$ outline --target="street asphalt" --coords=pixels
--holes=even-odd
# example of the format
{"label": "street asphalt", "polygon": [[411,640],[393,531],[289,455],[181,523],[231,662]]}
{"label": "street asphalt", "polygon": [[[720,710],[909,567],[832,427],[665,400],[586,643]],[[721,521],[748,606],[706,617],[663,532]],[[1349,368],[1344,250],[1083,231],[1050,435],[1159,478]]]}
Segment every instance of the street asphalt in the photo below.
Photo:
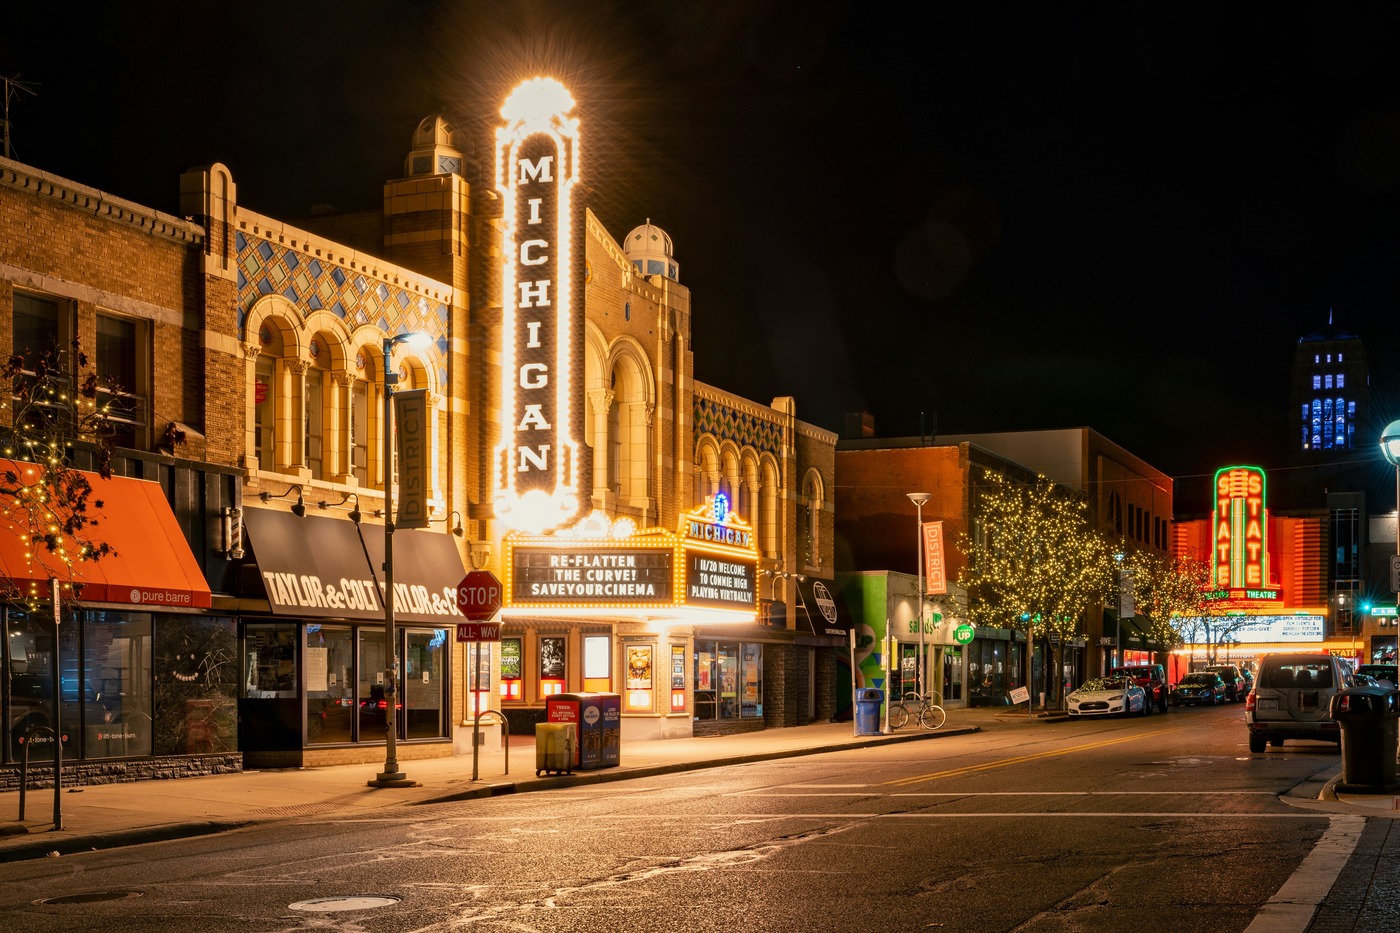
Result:
{"label": "street asphalt", "polygon": [[[823,723],[735,735],[624,742],[619,766],[564,775],[536,775],[533,737],[517,737],[508,748],[483,749],[475,761],[469,756],[398,761],[407,786],[372,787],[382,763],[255,771],[182,779],[65,787],[56,796],[51,786],[27,790],[22,821],[19,792],[0,793],[0,863],[223,832],[258,823],[316,814],[451,801],[639,778],[661,774],[893,743],[944,739],[1018,721],[1028,727],[1061,717],[1028,717],[997,709],[957,709],[944,728],[930,732],[912,726],[886,735],[856,735],[852,723]],[[1338,933],[1390,928],[1393,908],[1400,898],[1400,820],[1384,819],[1370,822],[1341,877],[1366,881],[1346,885],[1346,897],[1337,897],[1340,883],[1308,927],[1309,933]],[[1283,799],[1295,806],[1325,813],[1400,818],[1400,796],[1395,792],[1358,793],[1340,788],[1341,764],[1294,787]]]}

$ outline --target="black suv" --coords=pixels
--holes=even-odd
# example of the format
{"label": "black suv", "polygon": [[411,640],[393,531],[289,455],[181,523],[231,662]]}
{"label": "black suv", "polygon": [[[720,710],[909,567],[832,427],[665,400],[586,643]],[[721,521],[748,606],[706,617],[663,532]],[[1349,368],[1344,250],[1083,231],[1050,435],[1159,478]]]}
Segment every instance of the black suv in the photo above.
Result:
{"label": "black suv", "polygon": [[1163,665],[1159,664],[1146,664],[1114,667],[1109,673],[1122,673],[1134,678],[1139,685],[1143,687],[1147,700],[1146,709],[1149,714],[1154,706],[1163,713],[1168,711],[1170,690],[1166,681]]}
{"label": "black suv", "polygon": [[1234,665],[1214,665],[1204,668],[1205,672],[1218,674],[1226,686],[1226,699],[1230,702],[1236,702],[1243,701],[1250,688],[1239,668]]}

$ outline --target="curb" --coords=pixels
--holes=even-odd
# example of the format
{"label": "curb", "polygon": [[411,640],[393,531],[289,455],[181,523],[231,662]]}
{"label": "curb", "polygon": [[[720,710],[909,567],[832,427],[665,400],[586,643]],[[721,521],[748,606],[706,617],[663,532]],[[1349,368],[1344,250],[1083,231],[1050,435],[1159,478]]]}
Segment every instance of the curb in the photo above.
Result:
{"label": "curb", "polygon": [[206,821],[179,823],[94,834],[53,838],[53,831],[48,831],[31,842],[15,844],[0,851],[0,863],[23,861],[59,855],[69,855],[105,849],[120,848],[148,843],[218,834],[239,829],[263,821],[246,820],[242,821]]}

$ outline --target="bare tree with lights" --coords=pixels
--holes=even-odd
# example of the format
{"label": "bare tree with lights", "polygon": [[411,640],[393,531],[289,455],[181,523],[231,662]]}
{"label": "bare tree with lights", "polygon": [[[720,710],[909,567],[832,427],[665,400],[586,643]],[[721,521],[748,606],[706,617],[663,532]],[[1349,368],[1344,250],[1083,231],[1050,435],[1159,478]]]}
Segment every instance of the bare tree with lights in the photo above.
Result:
{"label": "bare tree with lights", "polygon": [[[74,583],[74,566],[85,561],[96,561],[113,552],[109,544],[100,540],[99,520],[93,513],[102,507],[85,472],[75,467],[72,454],[77,443],[92,449],[97,474],[109,479],[116,428],[107,403],[99,396],[114,397],[117,387],[97,375],[76,339],[68,350],[19,348],[4,364],[4,377],[9,389],[9,399],[0,400],[0,410],[7,410],[8,422],[0,430],[0,515],[5,527],[0,532],[15,534],[30,547],[36,558],[62,583]],[[0,597],[31,610],[49,598],[48,590],[25,590],[14,580],[5,581]]]}
{"label": "bare tree with lights", "polygon": [[1128,553],[1127,562],[1133,579],[1135,600],[1148,622],[1148,633],[1152,640],[1170,649],[1184,643],[1195,645],[1200,637],[1201,623],[1207,608],[1207,594],[1210,588],[1211,570],[1209,562],[1195,555],[1163,556],[1140,551]]}
{"label": "bare tree with lights", "polygon": [[1015,629],[1028,635],[1026,686],[1033,688],[1031,672],[1035,636],[1058,635],[1051,643],[1055,676],[1049,679],[1047,694],[1058,706],[1063,697],[1062,646],[1082,633],[1082,620],[1090,610],[1101,607],[1114,582],[1114,563],[1109,541],[1092,527],[1084,497],[1039,475],[1033,483],[1015,483],[999,473],[988,471],[976,491],[972,536],[961,535],[961,546],[968,561],[958,581],[969,593],[969,615],[976,624]]}

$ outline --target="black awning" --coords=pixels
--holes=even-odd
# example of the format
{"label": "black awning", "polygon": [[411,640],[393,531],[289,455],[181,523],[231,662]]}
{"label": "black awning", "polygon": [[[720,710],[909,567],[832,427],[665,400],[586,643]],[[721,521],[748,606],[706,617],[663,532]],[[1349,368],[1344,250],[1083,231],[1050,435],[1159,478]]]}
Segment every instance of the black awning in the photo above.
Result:
{"label": "black awning", "polygon": [[[372,620],[385,618],[380,576],[383,559],[383,528],[379,525],[359,525],[347,520],[295,515],[271,509],[246,508],[243,516],[259,578],[274,614],[307,617]],[[444,534],[421,531],[396,531],[393,539],[395,559],[395,620],[448,624],[461,620],[455,604],[455,587],[466,574],[452,538]]]}
{"label": "black awning", "polygon": [[808,577],[797,581],[796,625],[799,632],[806,626],[813,635],[846,639],[853,625],[852,617],[839,591],[832,581]]}

